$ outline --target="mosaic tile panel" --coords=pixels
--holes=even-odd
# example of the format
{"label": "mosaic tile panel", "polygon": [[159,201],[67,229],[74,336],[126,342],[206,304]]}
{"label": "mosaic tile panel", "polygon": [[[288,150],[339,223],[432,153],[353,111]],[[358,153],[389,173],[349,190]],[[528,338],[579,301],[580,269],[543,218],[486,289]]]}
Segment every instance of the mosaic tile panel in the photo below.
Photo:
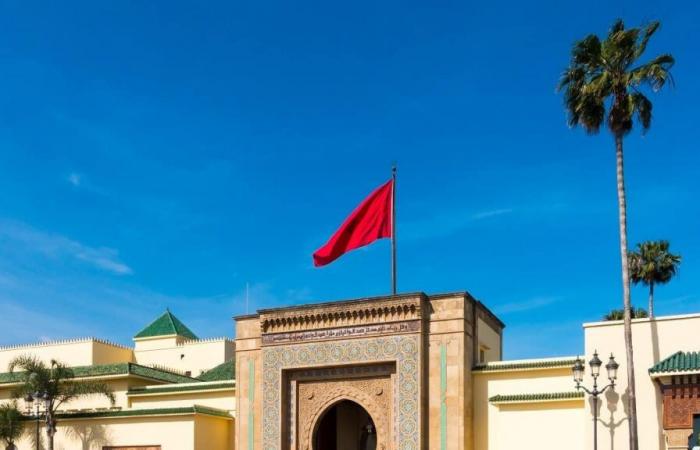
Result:
{"label": "mosaic tile panel", "polygon": [[420,446],[420,335],[405,335],[352,340],[344,342],[313,343],[263,348],[263,415],[262,419],[263,433],[263,450],[281,450],[282,440],[281,435],[282,413],[281,395],[283,370],[354,363],[368,363],[388,361],[396,361],[398,379],[395,421],[395,439],[394,448],[398,450],[418,450]]}

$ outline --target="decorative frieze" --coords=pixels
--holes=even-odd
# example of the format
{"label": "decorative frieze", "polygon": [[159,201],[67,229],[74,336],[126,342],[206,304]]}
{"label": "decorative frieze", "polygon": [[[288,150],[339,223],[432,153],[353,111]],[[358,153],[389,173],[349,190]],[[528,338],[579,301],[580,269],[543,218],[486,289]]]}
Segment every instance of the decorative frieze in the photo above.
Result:
{"label": "decorative frieze", "polygon": [[421,319],[423,298],[419,296],[389,298],[382,300],[343,302],[335,304],[275,310],[261,311],[260,316],[261,330],[263,334],[274,333],[283,333],[330,328],[353,327],[380,323],[412,321]]}
{"label": "decorative frieze", "polygon": [[262,339],[263,345],[286,344],[300,342],[308,342],[332,339],[343,339],[357,337],[362,337],[400,333],[420,332],[420,321],[415,320],[413,321],[383,323],[337,328],[269,334],[263,334]]}

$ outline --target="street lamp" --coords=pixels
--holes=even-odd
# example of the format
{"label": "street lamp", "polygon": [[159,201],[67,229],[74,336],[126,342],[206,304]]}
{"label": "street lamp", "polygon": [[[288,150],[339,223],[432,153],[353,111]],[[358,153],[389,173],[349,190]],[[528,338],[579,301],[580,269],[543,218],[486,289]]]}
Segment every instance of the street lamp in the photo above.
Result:
{"label": "street lamp", "polygon": [[[36,428],[35,435],[36,449],[39,450],[40,438],[40,421],[42,413],[46,413],[49,396],[48,392],[44,391],[39,391],[32,393],[28,393],[24,398],[27,409],[28,416],[34,416],[36,420]],[[35,408],[32,410],[32,405]],[[44,407],[42,412],[42,406]]]}
{"label": "street lamp", "polygon": [[584,361],[577,357],[572,369],[573,375],[577,390],[583,390],[587,393],[592,396],[593,400],[594,418],[594,450],[597,450],[597,433],[598,411],[598,397],[609,388],[614,388],[617,377],[617,373],[619,365],[615,360],[613,355],[611,354],[608,362],[605,366],[610,383],[599,390],[597,380],[600,375],[600,370],[602,363],[596,349],[592,358],[589,362],[593,379],[593,386],[590,390],[582,385],[585,370]]}

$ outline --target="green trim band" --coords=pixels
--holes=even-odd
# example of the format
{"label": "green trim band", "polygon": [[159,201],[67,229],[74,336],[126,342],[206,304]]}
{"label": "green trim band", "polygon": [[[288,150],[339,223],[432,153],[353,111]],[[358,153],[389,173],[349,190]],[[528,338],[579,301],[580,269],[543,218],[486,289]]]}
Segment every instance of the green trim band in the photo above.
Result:
{"label": "green trim band", "polygon": [[[151,379],[157,381],[172,383],[189,383],[198,382],[201,380],[165,370],[148,367],[133,363],[118,363],[111,364],[74,367],[70,368],[75,378],[102,377],[124,375],[133,375]],[[24,372],[5,373],[0,373],[0,384],[19,383],[23,383],[26,377]]]}
{"label": "green trim band", "polygon": [[497,395],[489,398],[489,402],[494,403],[505,403],[528,402],[541,402],[567,400],[576,400],[584,398],[584,391],[571,391],[569,392],[539,393],[527,394]]}
{"label": "green trim band", "polygon": [[247,428],[248,436],[248,450],[254,450],[254,402],[255,380],[255,364],[254,360],[250,359],[249,361],[248,388],[248,430]]}
{"label": "green trim band", "polygon": [[169,385],[160,387],[148,388],[131,388],[126,394],[130,396],[137,395],[144,395],[166,393],[174,393],[194,391],[213,390],[235,390],[235,382],[229,382],[227,383],[214,383],[210,384],[206,383],[188,386],[177,385]]}
{"label": "green trim band", "polygon": [[566,359],[531,361],[508,363],[489,363],[475,366],[472,370],[475,372],[491,372],[496,371],[519,370],[539,369],[558,368],[563,368],[572,367],[577,359],[575,358],[566,358]]}
{"label": "green trim band", "polygon": [[[226,418],[231,419],[233,418],[227,411],[198,405],[191,407],[169,408],[137,409],[100,411],[81,411],[72,413],[66,412],[57,414],[57,418],[65,420],[95,418],[108,418],[146,416],[181,415],[200,414]],[[26,417],[25,420],[36,420],[31,417]]]}

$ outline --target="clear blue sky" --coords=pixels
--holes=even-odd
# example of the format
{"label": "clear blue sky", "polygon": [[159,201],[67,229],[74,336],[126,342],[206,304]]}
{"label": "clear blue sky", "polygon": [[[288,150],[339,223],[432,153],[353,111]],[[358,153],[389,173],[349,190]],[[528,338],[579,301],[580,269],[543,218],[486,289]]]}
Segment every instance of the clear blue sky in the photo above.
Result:
{"label": "clear blue sky", "polygon": [[[399,289],[432,293],[467,289],[491,308],[508,324],[505,347],[508,358],[574,354],[582,349],[581,321],[592,321],[621,304],[613,142],[608,133],[593,137],[568,129],[555,82],[568,61],[571,43],[590,32],[604,33],[618,15],[632,25],[659,18],[664,23],[648,53],[670,52],[676,55],[675,88],[654,96],[656,118],[645,138],[635,132],[627,141],[630,242],[667,237],[684,258],[679,278],[657,290],[659,315],[700,311],[700,239],[698,134],[700,11],[699,2],[624,1],[336,2],[303,0],[246,2],[47,2],[7,1],[0,8],[0,344],[93,335],[124,343],[168,306],[200,336],[233,336],[232,316],[245,312],[245,283],[250,282],[250,309],[385,294],[389,288],[389,245],[386,240],[344,257],[325,269],[313,269],[311,254],[365,195],[389,177],[391,162],[398,161]],[[633,298],[641,307],[646,301],[646,290],[636,287]]]}

